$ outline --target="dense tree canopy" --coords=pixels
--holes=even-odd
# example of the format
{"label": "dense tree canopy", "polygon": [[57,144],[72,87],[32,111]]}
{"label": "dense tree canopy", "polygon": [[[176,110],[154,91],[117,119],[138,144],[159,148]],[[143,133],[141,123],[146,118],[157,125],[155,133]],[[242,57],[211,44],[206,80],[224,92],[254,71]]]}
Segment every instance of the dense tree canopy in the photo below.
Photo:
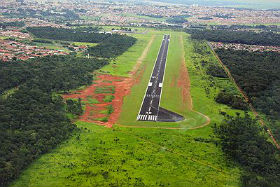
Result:
{"label": "dense tree canopy", "polygon": [[57,96],[52,93],[63,91],[67,91],[92,82],[93,78],[91,72],[107,64],[105,60],[78,58],[70,56],[48,56],[50,57],[39,58],[24,62],[15,61],[11,62],[0,62],[0,90],[2,91],[15,87],[19,87],[18,91],[4,99],[0,97],[0,167],[0,185],[4,186],[12,179],[18,176],[20,172],[24,168],[40,155],[46,152],[68,137],[75,128],[75,127],[67,117],[66,113],[71,113],[79,116],[82,112],[81,100],[76,101],[72,100],[68,100],[65,104],[61,96]]}
{"label": "dense tree canopy", "polygon": [[237,51],[232,50],[218,49],[217,53],[223,62],[230,70],[233,76],[237,82],[240,87],[246,92],[254,106],[259,110],[270,116],[274,118],[280,119],[280,107],[279,103],[280,99],[280,54],[275,52],[259,52]]}
{"label": "dense tree canopy", "polygon": [[194,29],[190,29],[186,32],[190,33],[192,38],[195,39],[204,39],[209,41],[220,42],[233,43],[237,43],[253,45],[267,45],[280,46],[280,35],[276,33],[270,32],[263,32],[259,33],[247,31],[239,31],[219,30],[211,30],[203,29],[205,30]]}
{"label": "dense tree canopy", "polygon": [[110,37],[100,44],[96,46],[92,47],[89,48],[88,51],[89,54],[97,57],[109,58],[116,57],[123,53],[124,52],[136,42],[136,39],[131,37],[124,37],[121,35],[114,35],[114,37]]}
{"label": "dense tree canopy", "polygon": [[270,141],[268,141],[263,129],[259,125],[256,120],[252,119],[247,113],[244,118],[238,115],[235,117],[227,116],[220,126],[215,126],[214,130],[217,135],[220,139],[222,148],[228,156],[238,163],[243,167],[245,171],[242,176],[242,182],[244,187],[261,187],[265,186],[270,187],[275,187],[280,185],[280,162],[277,158],[278,150],[274,147]]}
{"label": "dense tree canopy", "polygon": [[56,40],[72,41],[79,42],[84,42],[99,43],[113,36],[111,34],[95,33],[92,32],[79,29],[68,29],[64,28],[44,27],[27,27],[27,30],[30,32],[35,36],[39,38],[51,39]]}
{"label": "dense tree canopy", "polygon": [[13,22],[1,22],[0,24],[0,28],[5,28],[9,26],[14,27],[22,27],[26,24],[22,21],[17,21]]}
{"label": "dense tree canopy", "polygon": [[85,84],[90,84],[93,78],[91,72],[107,64],[108,62],[104,60],[81,58],[66,56],[51,56],[47,57],[35,59],[29,61],[21,62],[16,61],[8,62],[0,62],[0,93],[8,89],[19,86],[23,83],[34,86],[35,85],[42,90],[47,92],[58,91],[67,91]]}
{"label": "dense tree canopy", "polygon": [[85,27],[87,28],[71,29],[60,28],[46,27],[30,27],[26,29],[37,37],[40,38],[69,41],[84,42],[96,43],[100,43],[99,45],[89,48],[87,52],[92,56],[106,58],[113,58],[120,55],[124,52],[136,42],[136,39],[132,37],[126,35],[112,34],[99,33],[95,33],[95,28]]}

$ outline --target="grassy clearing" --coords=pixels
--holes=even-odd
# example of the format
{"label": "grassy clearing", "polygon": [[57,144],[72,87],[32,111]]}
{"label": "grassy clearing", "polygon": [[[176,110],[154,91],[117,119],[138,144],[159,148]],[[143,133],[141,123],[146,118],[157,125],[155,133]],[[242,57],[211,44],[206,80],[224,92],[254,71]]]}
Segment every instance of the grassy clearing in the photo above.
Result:
{"label": "grassy clearing", "polygon": [[94,43],[84,42],[73,42],[72,45],[77,46],[86,46],[93,47],[97,45],[98,45],[98,43]]}
{"label": "grassy clearing", "polygon": [[83,104],[98,104],[99,102],[97,99],[93,98],[91,97],[93,96],[88,96],[86,100],[87,101],[82,101]]}
{"label": "grassy clearing", "polygon": [[53,41],[53,43],[46,43],[32,42],[32,44],[40,47],[45,47],[47,49],[58,50],[68,52],[70,52],[70,50],[66,48],[60,43]]}
{"label": "grassy clearing", "polygon": [[[152,21],[162,22],[166,21],[166,18],[162,17],[164,18],[149,17],[151,16],[140,15],[125,13],[123,14],[122,15],[122,16],[127,17],[135,18],[144,19]],[[137,20],[132,20],[135,21]]]}
{"label": "grassy clearing", "polygon": [[14,93],[16,93],[14,92],[18,90],[18,88],[16,87],[14,88],[12,88],[3,92],[2,95],[0,95],[3,99],[7,99],[6,98]]}
{"label": "grassy clearing", "polygon": [[120,128],[110,129],[83,122],[77,122],[77,126],[82,130],[50,153],[44,155],[28,168],[20,178],[10,186],[12,187],[27,186],[41,187],[50,186],[112,186],[190,186],[194,187],[203,186],[212,187],[221,186],[237,186],[236,180],[239,176],[238,168],[231,168],[231,163],[225,162],[223,155],[217,149],[213,143],[206,143],[212,140],[203,135],[195,138],[185,132],[177,130],[162,130],[134,129]]}
{"label": "grassy clearing", "polygon": [[115,87],[113,86],[105,86],[103,87],[96,87],[95,92],[96,94],[109,93],[114,94],[115,92]]}
{"label": "grassy clearing", "polygon": [[10,38],[5,36],[0,36],[0,39],[3,40]]}
{"label": "grassy clearing", "polygon": [[106,95],[103,100],[105,102],[113,102],[111,101],[115,98],[114,95]]}

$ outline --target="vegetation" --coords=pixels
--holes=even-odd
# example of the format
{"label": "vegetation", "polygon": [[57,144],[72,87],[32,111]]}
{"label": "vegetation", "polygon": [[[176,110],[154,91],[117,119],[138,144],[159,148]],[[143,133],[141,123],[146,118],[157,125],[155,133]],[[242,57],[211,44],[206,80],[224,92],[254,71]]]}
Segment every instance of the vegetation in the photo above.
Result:
{"label": "vegetation", "polygon": [[238,95],[235,95],[231,93],[227,93],[225,90],[221,90],[215,99],[216,102],[219,103],[225,104],[232,107],[236,109],[245,110],[249,109],[248,108],[248,104],[244,101],[244,98]]}
{"label": "vegetation", "polygon": [[[214,99],[218,88],[210,87],[210,83],[206,78],[206,71],[203,66],[198,72],[194,64],[200,65],[200,60],[206,60],[211,63],[217,63],[209,48],[204,47],[208,45],[200,42],[196,47],[201,47],[209,55],[200,55],[194,52],[194,43],[186,38],[184,33],[173,32],[171,40],[165,79],[167,85],[175,85],[169,89],[165,84],[163,90],[167,97],[169,92],[176,95],[177,101],[163,99],[165,105],[185,111],[186,108],[182,107],[181,90],[173,80],[179,80],[178,72],[180,68],[185,49],[186,64],[189,69],[192,87],[191,92],[193,99],[194,109],[208,115],[211,119],[212,123],[208,126],[194,130],[187,129],[203,123],[205,118],[199,119],[200,114],[192,114],[183,124],[145,123],[136,123],[135,120],[153,67],[153,63],[157,55],[164,32],[152,31],[147,35],[137,35],[138,39],[136,44],[121,56],[111,63],[103,68],[102,71],[114,74],[127,76],[144,49],[152,35],[156,36],[143,61],[140,69],[136,76],[142,75],[138,83],[133,86],[131,94],[125,97],[122,113],[117,124],[128,125],[140,125],[147,128],[123,128],[116,125],[112,128],[106,128],[78,121],[77,125],[80,131],[51,152],[44,155],[28,168],[11,186],[15,187],[22,186],[109,186],[206,186],[238,186],[240,173],[239,168],[226,158],[220,147],[216,146],[217,140],[213,137],[212,124],[221,122],[223,116],[219,114],[221,110],[231,113],[238,111],[221,104],[217,104]],[[214,77],[214,81],[221,87],[229,87],[233,85],[226,79],[220,80]],[[177,127],[181,130],[159,129],[165,127]],[[185,46],[181,46],[180,39],[181,33],[185,42]],[[205,87],[210,88],[210,94],[206,94]],[[98,120],[107,120],[104,118]]]}
{"label": "vegetation", "polygon": [[210,41],[218,42],[237,43],[253,45],[267,45],[280,46],[280,39],[279,34],[271,32],[263,32],[259,33],[247,31],[239,31],[219,30],[209,30],[205,29],[205,30],[192,29],[188,29],[187,32],[192,35],[190,36],[194,39],[204,39]]}
{"label": "vegetation", "polygon": [[215,141],[207,136],[178,130],[142,129],[121,128],[115,127],[114,129],[102,127],[88,123],[81,122],[77,122],[77,126],[81,129],[80,131],[51,152],[42,156],[23,173],[20,178],[11,185],[12,187],[29,186],[43,187],[44,186],[68,186],[72,187],[77,186],[127,186],[191,186],[198,187],[202,185],[209,186],[237,186],[236,180],[239,176],[238,169],[228,167],[223,159],[223,155],[215,145]]}
{"label": "vegetation", "polygon": [[1,142],[0,161],[1,168],[0,173],[0,185],[4,186],[13,179],[17,177],[21,171],[42,154],[47,152],[68,137],[75,128],[75,127],[66,116],[66,112],[75,115],[80,115],[82,112],[81,100],[76,101],[70,100],[66,100],[66,108],[61,96],[55,95],[52,92],[67,91],[73,89],[85,84],[90,84],[93,78],[91,72],[107,64],[107,62],[103,60],[76,58],[69,56],[53,56],[51,57],[45,57],[23,62],[14,61],[10,62],[0,62],[0,75],[1,79],[0,86],[1,93],[6,90],[11,88],[18,87],[18,89],[4,99],[0,97],[0,114],[1,130],[0,138]]}
{"label": "vegetation", "polygon": [[169,17],[166,21],[169,23],[176,24],[181,24],[187,22],[188,22],[186,18],[190,17],[188,16],[183,15],[181,16],[174,16],[170,18]]}
{"label": "vegetation", "polygon": [[97,43],[101,44],[94,46],[90,46],[86,52],[92,56],[106,58],[114,58],[120,55],[126,51],[130,47],[135,44],[136,40],[135,38],[129,36],[123,35],[114,34],[94,33],[95,30],[87,28],[83,29],[66,29],[62,28],[44,27],[29,27],[26,29],[38,38],[43,38],[57,40],[71,41],[78,42]]}
{"label": "vegetation", "polygon": [[73,99],[67,99],[66,102],[66,111],[73,114],[77,116],[81,115],[83,112],[81,99],[79,98],[77,101]]}
{"label": "vegetation", "polygon": [[105,41],[98,45],[93,47],[89,47],[87,53],[88,53],[93,56],[107,58],[114,58],[120,55],[125,52],[128,48],[135,44],[136,40],[135,38],[127,36],[119,35],[111,35],[113,36],[109,38],[105,40]]}
{"label": "vegetation", "polygon": [[113,98],[114,100],[114,95],[105,95],[105,96],[103,100],[105,102],[112,102]]}
{"label": "vegetation", "polygon": [[72,56],[51,56],[23,62],[14,61],[10,62],[0,62],[0,94],[7,89],[16,87],[25,83],[29,85],[34,85],[44,91],[51,92],[63,91],[65,92],[83,85],[87,85],[91,83],[93,76],[91,72],[107,64],[108,62],[104,60],[70,57]]}
{"label": "vegetation", "polygon": [[256,120],[252,119],[248,114],[241,118],[238,114],[236,117],[228,116],[226,118],[221,125],[214,127],[215,132],[221,141],[220,143],[222,148],[229,157],[238,163],[244,168],[244,172],[242,176],[242,186],[247,187],[264,187],[262,186],[272,187],[279,186],[280,182],[280,176],[279,172],[280,168],[280,162],[278,158],[279,151],[274,147],[272,143],[268,141],[264,131],[259,125]]}
{"label": "vegetation", "polygon": [[114,94],[115,92],[115,87],[113,86],[106,86],[102,87],[96,87],[95,92],[97,94],[105,93],[109,93]]}
{"label": "vegetation", "polygon": [[280,54],[275,52],[265,52],[263,53],[259,52],[237,51],[221,49],[216,51],[223,62],[230,70],[233,76],[237,82],[240,87],[244,90],[249,97],[250,101],[257,110],[267,115],[268,119],[271,120],[271,127],[278,140],[280,139],[279,124],[277,124],[280,119],[280,107],[279,103],[280,97],[279,93],[280,89],[280,66],[279,62]]}
{"label": "vegetation", "polygon": [[55,27],[27,27],[27,30],[37,37],[40,38],[68,41],[80,42],[99,43],[111,37],[116,36],[114,35],[108,34],[94,33],[94,31],[83,30],[77,29],[53,28]]}
{"label": "vegetation", "polygon": [[25,26],[25,23],[22,21],[16,21],[14,22],[1,22],[0,24],[0,28],[6,29],[4,28],[8,27],[21,27]]}

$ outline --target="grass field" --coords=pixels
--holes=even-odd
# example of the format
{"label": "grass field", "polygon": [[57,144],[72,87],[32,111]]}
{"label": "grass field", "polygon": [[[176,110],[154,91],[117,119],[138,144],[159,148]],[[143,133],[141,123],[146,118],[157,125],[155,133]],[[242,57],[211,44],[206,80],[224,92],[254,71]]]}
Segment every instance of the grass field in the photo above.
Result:
{"label": "grass field", "polygon": [[45,43],[33,42],[33,46],[34,45],[41,47],[44,47],[48,49],[59,50],[65,51],[66,52],[70,52],[70,50],[64,47],[63,46],[61,43],[57,42],[56,43],[53,39],[53,43]]}
{"label": "grass field", "polygon": [[188,133],[177,130],[158,130],[138,129],[118,128],[110,129],[81,122],[76,123],[82,130],[50,153],[43,156],[39,159],[27,169],[17,182],[11,185],[12,187],[45,186],[116,186],[194,186],[236,186],[238,181],[239,173],[237,168],[232,167],[231,163],[225,162],[222,152],[218,150],[213,143],[207,143],[211,139],[204,135],[197,136],[197,133]]}
{"label": "grass field", "polygon": [[[138,83],[133,86],[129,95],[125,97],[122,113],[117,123],[127,125],[137,125],[143,127],[155,126],[162,127],[184,127],[180,130],[172,129],[126,128],[116,125],[112,128],[107,128],[88,123],[77,121],[76,123],[80,131],[76,132],[73,136],[49,153],[42,156],[29,167],[23,173],[11,186],[13,187],[82,186],[168,186],[175,187],[179,186],[194,187],[236,187],[241,185],[239,179],[241,170],[227,159],[220,148],[216,146],[216,140],[213,134],[212,126],[223,119],[220,110],[233,115],[238,110],[233,110],[224,105],[217,104],[214,100],[215,94],[223,87],[234,89],[228,79],[217,79],[209,80],[204,69],[200,65],[200,60],[206,60],[210,63],[218,63],[206,43],[196,43],[190,40],[185,33],[171,32],[171,39],[167,62],[166,72],[161,105],[176,112],[183,114],[191,120],[177,123],[136,122],[136,116],[139,110],[162,39],[163,32],[151,31],[146,35],[137,35],[138,43],[109,65],[103,68],[101,72],[108,72],[120,76],[128,76],[132,68],[153,35],[155,36],[153,43],[137,74],[142,76]],[[191,82],[191,93],[194,109],[210,117],[212,123],[205,127],[189,131],[188,128],[204,122],[200,115],[185,110],[181,103],[180,89],[173,82],[179,79],[179,70],[182,60],[182,55],[185,56],[185,62],[187,66]],[[196,47],[201,48],[202,54],[197,53],[194,49]],[[183,47],[180,41],[181,36],[183,40]]]}
{"label": "grass field", "polygon": [[109,64],[101,69],[100,72],[104,73],[108,73],[117,76],[129,76],[129,74],[143,50],[144,50],[148,43],[151,39],[153,37],[154,33],[150,32],[146,34],[131,34],[131,36],[136,37],[137,41],[135,45],[130,48],[122,55],[118,57]]}
{"label": "grass field", "polygon": [[86,46],[93,47],[99,44],[95,43],[83,42],[73,42],[72,45],[79,46]]}

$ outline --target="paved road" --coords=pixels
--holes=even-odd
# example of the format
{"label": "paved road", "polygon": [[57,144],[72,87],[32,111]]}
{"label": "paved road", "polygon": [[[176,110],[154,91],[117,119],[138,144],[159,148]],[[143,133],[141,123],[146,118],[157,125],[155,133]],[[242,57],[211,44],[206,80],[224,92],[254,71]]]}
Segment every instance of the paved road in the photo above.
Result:
{"label": "paved road", "polygon": [[168,50],[169,43],[170,37],[169,35],[164,35],[163,39],[158,55],[157,59],[155,63],[153,71],[149,81],[145,96],[143,100],[141,108],[137,117],[137,120],[142,121],[156,121],[158,120],[159,112],[159,108],[162,89],[164,76],[165,67]]}

